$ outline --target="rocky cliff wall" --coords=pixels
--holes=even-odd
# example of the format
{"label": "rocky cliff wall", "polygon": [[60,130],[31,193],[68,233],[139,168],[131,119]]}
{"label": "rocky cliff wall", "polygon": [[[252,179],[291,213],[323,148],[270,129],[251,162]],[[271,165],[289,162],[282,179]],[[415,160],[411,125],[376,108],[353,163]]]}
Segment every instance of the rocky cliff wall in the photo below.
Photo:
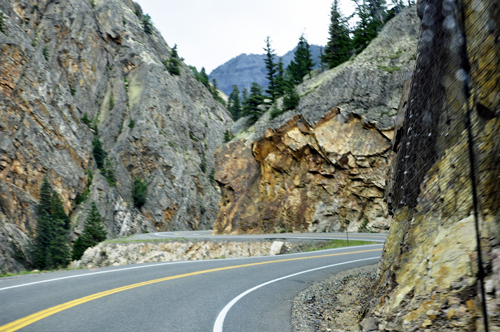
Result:
{"label": "rocky cliff wall", "polygon": [[479,267],[476,240],[474,209],[468,139],[467,112],[471,108],[471,128],[475,163],[472,168],[476,181],[480,235],[486,289],[487,314],[491,331],[499,331],[500,285],[500,82],[500,7],[497,1],[490,0],[468,1],[461,2],[420,0],[418,6],[418,12],[422,22],[418,61],[403,122],[398,136],[391,195],[395,217],[386,242],[372,299],[364,319],[370,322],[370,326],[383,331],[484,331],[478,276]]}
{"label": "rocky cliff wall", "polygon": [[[66,212],[72,216],[73,237],[81,231],[88,204],[95,200],[105,221],[109,236],[123,236],[144,231],[192,229],[209,229],[217,215],[218,190],[208,179],[214,167],[213,153],[223,140],[224,132],[233,123],[227,110],[212,98],[208,90],[193,78],[188,68],[182,62],[180,76],[172,76],[162,63],[171,57],[171,50],[154,26],[151,34],[145,33],[142,23],[142,9],[131,0],[59,1],[40,0],[34,1],[9,0],[0,2],[4,25],[0,37],[0,245],[0,268],[4,271],[18,270],[23,267],[13,258],[28,259],[26,247],[36,228],[36,207],[42,179],[46,176],[63,201]],[[92,140],[98,134],[109,159],[107,167],[113,171],[117,185],[110,185],[93,161]],[[135,177],[145,179],[148,185],[146,204],[140,209],[133,208],[131,192]],[[89,199],[77,206],[76,198],[89,188]],[[85,116],[91,121],[87,124],[82,121]]]}
{"label": "rocky cliff wall", "polygon": [[[379,35],[362,53],[338,67],[308,79],[296,88],[301,96],[297,110],[287,112],[270,121],[270,109],[253,126],[237,133],[235,141],[220,148],[216,155],[216,178],[222,190],[220,209],[213,231],[228,233],[251,232],[310,231],[365,230],[382,231],[387,229],[391,221],[384,195],[391,156],[391,143],[396,115],[404,83],[415,67],[417,37],[420,26],[415,7],[410,7],[388,22]],[[241,129],[244,120],[240,120],[232,128],[236,132]],[[279,100],[272,108],[282,106]]]}
{"label": "rocky cliff wall", "polygon": [[376,128],[363,126],[361,117],[354,114],[344,117],[336,107],[312,127],[300,114],[289,120],[287,124],[277,130],[269,129],[262,139],[252,143],[241,140],[224,146],[216,153],[216,179],[222,190],[220,209],[213,231],[220,233],[258,233],[314,231],[341,231],[347,228],[351,231],[388,229],[390,222],[387,207],[383,199],[391,153],[391,141]]}

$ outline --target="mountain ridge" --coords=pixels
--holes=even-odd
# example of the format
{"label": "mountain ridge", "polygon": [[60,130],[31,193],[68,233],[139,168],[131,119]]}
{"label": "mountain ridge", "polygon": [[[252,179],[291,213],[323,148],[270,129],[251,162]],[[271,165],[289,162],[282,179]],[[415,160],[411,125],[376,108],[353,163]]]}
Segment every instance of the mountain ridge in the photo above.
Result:
{"label": "mountain ridge", "polygon": [[[209,75],[210,80],[216,79],[219,89],[228,95],[232,92],[232,86],[237,85],[241,93],[245,87],[249,91],[252,83],[255,82],[266,89],[268,82],[266,78],[266,72],[264,60],[266,54],[250,54],[242,53],[224,63],[213,70]],[[311,53],[317,69],[320,65],[320,57],[322,46],[314,45],[310,45]],[[293,59],[296,47],[281,56],[285,69]],[[278,62],[280,57],[276,56],[274,61]]]}

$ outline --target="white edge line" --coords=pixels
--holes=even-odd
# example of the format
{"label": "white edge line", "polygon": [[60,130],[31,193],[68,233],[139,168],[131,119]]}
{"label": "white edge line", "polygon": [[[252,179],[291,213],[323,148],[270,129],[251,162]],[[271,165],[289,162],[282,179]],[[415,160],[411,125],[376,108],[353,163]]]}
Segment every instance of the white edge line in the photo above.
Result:
{"label": "white edge line", "polygon": [[[216,260],[216,259],[207,259],[203,260],[192,260],[171,262],[166,262],[157,264],[145,265],[124,268],[111,270],[88,273],[76,275],[57,278],[44,280],[11,286],[0,288],[0,291],[22,287],[38,284],[68,279],[91,276],[101,274],[118,272],[136,269],[148,268],[168,265],[188,263],[205,262]],[[217,259],[219,261],[224,261],[241,259],[273,257],[282,257],[296,255],[306,254],[310,254],[313,252],[302,252],[300,253],[288,254],[284,255],[268,256],[237,257],[221,259]],[[361,247],[378,246],[381,244],[374,244],[370,245],[365,245],[349,247],[343,247],[331,249],[327,249],[315,251],[312,253],[317,253],[325,251],[336,251],[344,249],[353,249]]]}
{"label": "white edge line", "polygon": [[216,320],[214,325],[213,332],[223,332],[223,326],[226,315],[234,304],[246,295],[262,287],[272,283],[296,276],[302,274],[332,267],[353,263],[376,259],[380,259],[380,256],[356,260],[340,263],[329,265],[307,270],[299,272],[289,275],[272,280],[261,284],[250,289],[242,293],[236,297],[225,306],[219,314]]}

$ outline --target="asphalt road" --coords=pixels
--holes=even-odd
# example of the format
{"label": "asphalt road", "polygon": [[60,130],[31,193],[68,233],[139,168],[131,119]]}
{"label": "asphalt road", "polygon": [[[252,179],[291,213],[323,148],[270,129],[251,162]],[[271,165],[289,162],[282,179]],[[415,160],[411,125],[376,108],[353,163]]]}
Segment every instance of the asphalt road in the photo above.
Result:
{"label": "asphalt road", "polygon": [[296,294],[313,283],[324,279],[336,272],[378,262],[383,244],[342,248],[286,255],[230,259],[143,264],[87,270],[65,271],[0,279],[0,332],[9,331],[65,332],[72,331],[149,331],[153,332],[164,331],[234,331],[238,332],[253,331],[292,331],[291,320],[292,301]]}
{"label": "asphalt road", "polygon": [[183,238],[216,241],[244,241],[267,240],[272,240],[279,239],[292,241],[311,240],[329,240],[338,239],[345,240],[349,237],[349,240],[357,240],[381,242],[381,243],[385,242],[386,234],[382,233],[297,233],[257,234],[227,235],[212,235],[210,231],[181,231],[177,232],[164,232],[140,234],[129,237],[133,240],[159,239],[163,238],[168,239],[183,237]]}

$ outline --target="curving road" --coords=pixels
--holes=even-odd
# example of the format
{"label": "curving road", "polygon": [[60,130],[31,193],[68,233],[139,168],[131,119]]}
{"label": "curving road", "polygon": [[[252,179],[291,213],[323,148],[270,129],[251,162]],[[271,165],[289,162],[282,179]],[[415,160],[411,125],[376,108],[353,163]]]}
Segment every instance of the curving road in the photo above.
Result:
{"label": "curving road", "polygon": [[342,248],[287,255],[216,260],[169,262],[85,270],[65,271],[0,279],[0,331],[51,331],[152,331],[215,331],[291,331],[291,304],[296,294],[313,283],[324,279],[335,272],[378,262],[383,244],[363,246]]}
{"label": "curving road", "polygon": [[268,240],[276,240],[276,239],[292,241],[317,240],[332,240],[336,239],[345,240],[348,238],[350,240],[358,240],[380,242],[384,243],[387,235],[383,233],[332,233],[290,233],[268,234],[253,234],[231,235],[212,235],[210,231],[180,231],[178,232],[164,232],[140,234],[130,237],[131,240],[167,239],[172,239],[181,237],[183,238],[216,241],[245,241]]}

